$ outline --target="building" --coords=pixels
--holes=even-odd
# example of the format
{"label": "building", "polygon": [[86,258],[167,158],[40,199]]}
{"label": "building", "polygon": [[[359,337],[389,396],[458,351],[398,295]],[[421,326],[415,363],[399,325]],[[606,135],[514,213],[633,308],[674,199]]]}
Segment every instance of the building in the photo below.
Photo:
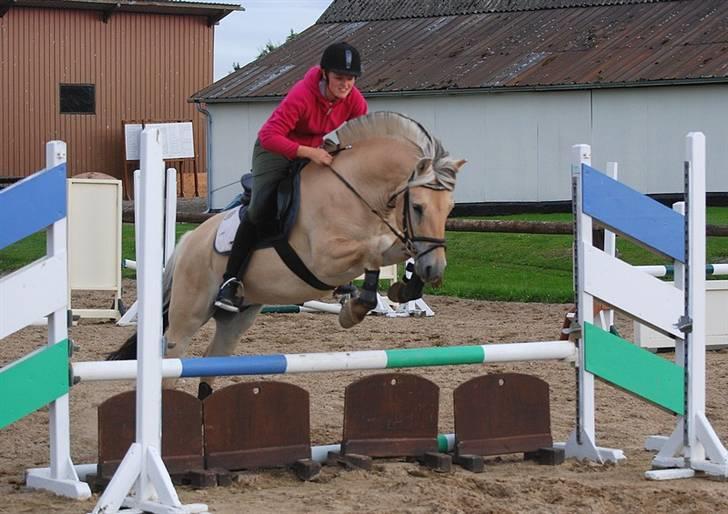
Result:
{"label": "building", "polygon": [[728,26],[728,2],[718,0],[445,0],[436,2],[402,1],[335,0],[315,24],[279,49],[194,94],[193,101],[205,104],[209,113],[210,173],[211,207],[220,208],[239,191],[238,176],[249,167],[250,153],[256,132],[288,88],[316,63],[324,46],[343,39],[362,50],[366,74],[357,82],[374,110],[392,110],[408,114],[430,128],[453,154],[469,161],[460,178],[455,197],[460,207],[500,204],[565,204],[571,197],[569,175],[570,147],[577,143],[593,144],[593,165],[604,168],[606,159],[618,161],[621,180],[647,194],[671,194],[682,190],[683,137],[689,130],[705,131],[708,145],[708,191],[728,192],[728,47],[724,41]]}
{"label": "building", "polygon": [[240,4],[149,0],[2,0],[0,4],[0,142],[0,178],[27,176],[45,165],[44,144],[49,140],[59,139],[67,142],[69,173],[102,172],[121,178],[125,165],[122,120],[192,120],[199,171],[205,169],[205,119],[187,99],[191,94],[210,83],[213,77],[213,37],[215,24],[229,13],[240,9]]}

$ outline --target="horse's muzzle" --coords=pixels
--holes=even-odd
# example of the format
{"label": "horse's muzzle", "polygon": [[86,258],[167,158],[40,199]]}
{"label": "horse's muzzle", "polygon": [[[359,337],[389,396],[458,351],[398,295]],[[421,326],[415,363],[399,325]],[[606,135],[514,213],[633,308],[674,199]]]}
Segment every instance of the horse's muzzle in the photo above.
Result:
{"label": "horse's muzzle", "polygon": [[440,285],[442,281],[446,264],[445,252],[443,248],[439,248],[415,259],[415,272],[424,282],[436,287]]}

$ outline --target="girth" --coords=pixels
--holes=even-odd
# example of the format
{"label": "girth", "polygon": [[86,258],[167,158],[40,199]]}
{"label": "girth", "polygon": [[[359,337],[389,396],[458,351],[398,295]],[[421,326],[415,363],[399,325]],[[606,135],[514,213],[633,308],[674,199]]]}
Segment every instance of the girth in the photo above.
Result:
{"label": "girth", "polygon": [[[327,284],[318,279],[306,266],[289,243],[289,237],[300,207],[300,172],[308,161],[296,160],[291,163],[291,173],[279,183],[275,190],[263,193],[267,195],[268,211],[271,215],[269,222],[262,223],[258,228],[258,240],[254,248],[259,249],[272,247],[290,270],[303,281],[313,288],[324,291],[333,290],[336,286]],[[240,210],[240,220],[244,215],[244,211],[250,200],[250,195],[248,190],[252,185],[250,180],[245,180],[246,175],[241,181],[244,187],[243,204]]]}

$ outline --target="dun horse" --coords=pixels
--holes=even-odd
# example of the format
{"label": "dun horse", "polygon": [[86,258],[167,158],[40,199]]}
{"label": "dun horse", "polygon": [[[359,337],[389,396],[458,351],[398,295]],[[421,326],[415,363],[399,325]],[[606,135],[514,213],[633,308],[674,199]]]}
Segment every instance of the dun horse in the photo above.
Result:
{"label": "dun horse", "polygon": [[[418,297],[423,282],[437,285],[441,282],[446,265],[445,244],[445,222],[452,208],[456,174],[465,161],[450,158],[440,143],[415,121],[395,113],[379,112],[349,121],[336,131],[340,150],[330,168],[310,163],[302,170],[300,179],[301,201],[297,218],[288,239],[290,245],[311,274],[322,283],[334,286],[345,285],[366,271],[365,285],[343,306],[339,319],[341,326],[348,328],[361,321],[376,304],[378,268],[414,257],[416,278],[406,284],[396,283],[388,294],[396,302]],[[245,288],[245,307],[240,314],[216,310],[213,304],[226,263],[226,257],[213,249],[216,232],[223,218],[222,213],[211,218],[181,239],[165,269],[163,280],[167,357],[182,356],[193,336],[212,316],[216,321],[216,332],[204,356],[232,355],[242,334],[250,327],[263,304],[293,304],[323,297],[328,292],[310,285],[288,268],[274,248],[262,248],[255,251],[242,278]],[[121,348],[110,355],[109,359],[136,359],[136,338],[135,334]],[[210,390],[208,377],[200,386],[200,394]]]}

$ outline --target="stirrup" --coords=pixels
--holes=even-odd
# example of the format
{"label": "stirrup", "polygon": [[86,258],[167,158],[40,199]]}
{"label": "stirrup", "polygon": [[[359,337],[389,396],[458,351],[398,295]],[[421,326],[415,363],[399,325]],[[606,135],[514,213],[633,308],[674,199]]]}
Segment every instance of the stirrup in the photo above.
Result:
{"label": "stirrup", "polygon": [[234,277],[225,281],[221,286],[214,304],[217,307],[225,311],[235,313],[241,312],[240,307],[242,303],[243,299],[236,296],[237,288],[242,287],[241,281]]}

